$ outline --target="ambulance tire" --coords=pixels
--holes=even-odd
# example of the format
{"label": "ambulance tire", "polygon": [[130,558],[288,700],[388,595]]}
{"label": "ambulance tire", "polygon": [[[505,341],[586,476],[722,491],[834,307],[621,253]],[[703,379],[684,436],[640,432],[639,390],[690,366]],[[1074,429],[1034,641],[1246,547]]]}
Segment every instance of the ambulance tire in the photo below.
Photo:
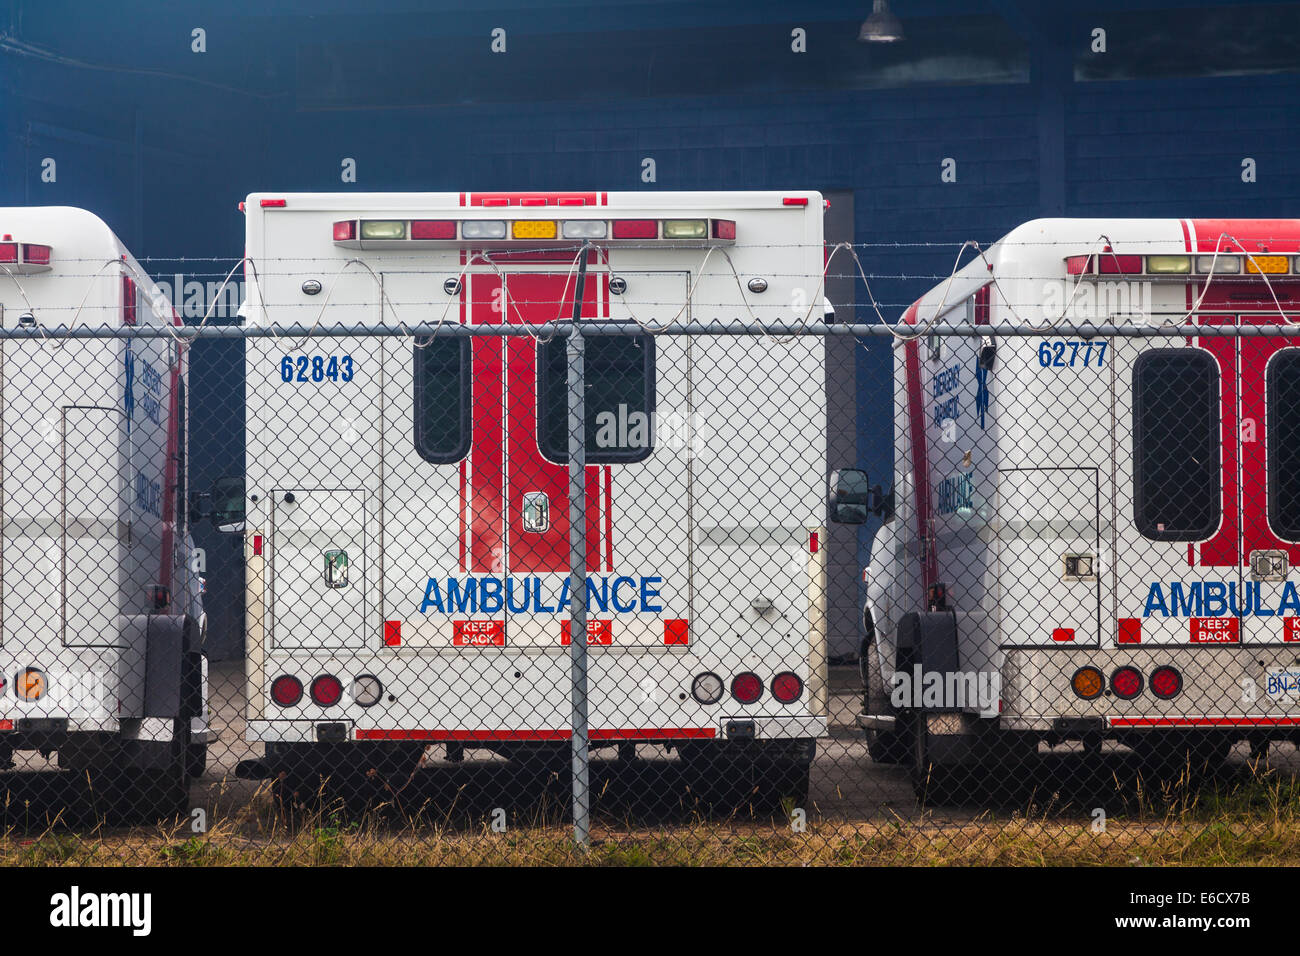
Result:
{"label": "ambulance tire", "polygon": [[269,744],[267,750],[267,763],[271,773],[272,794],[278,807],[290,820],[324,818],[340,814],[347,816],[382,805],[397,807],[411,793],[415,772],[425,750],[421,744],[383,742],[374,747],[363,743],[288,745]]}
{"label": "ambulance tire", "polygon": [[208,744],[190,744],[187,749],[187,774],[192,781],[196,781],[202,777],[206,771],[208,759]]}
{"label": "ambulance tire", "polygon": [[190,808],[189,787],[185,758],[188,733],[186,722],[178,720],[173,741],[166,744],[161,766],[142,768],[114,760],[103,766],[88,769],[89,796],[91,811],[97,819],[106,819],[120,825],[174,820],[188,813]]}
{"label": "ambulance tire", "polygon": [[1172,783],[1184,780],[1195,783],[1203,780],[1217,772],[1225,762],[1233,742],[1228,734],[1221,732],[1162,730],[1149,731],[1133,737],[1128,743],[1140,760],[1139,772],[1148,779]]}
{"label": "ambulance tire", "polygon": [[[873,762],[879,764],[906,764],[911,761],[913,747],[907,720],[903,715],[897,715],[894,730],[865,729],[868,754]],[[875,646],[867,642],[862,648],[860,669],[864,687],[864,712],[871,714],[885,714],[889,706],[888,697]]]}
{"label": "ambulance tire", "polygon": [[912,735],[913,755],[911,766],[911,776],[914,793],[922,805],[958,804],[974,796],[978,782],[977,776],[968,764],[953,762],[936,762],[931,752],[931,735],[926,728],[925,715],[919,715],[915,721]]}
{"label": "ambulance tire", "polygon": [[754,742],[738,747],[726,742],[685,744],[681,747],[687,807],[706,816],[761,816],[784,810],[787,804],[793,809],[806,807],[810,788],[811,769],[815,750],[815,739],[806,741]]}

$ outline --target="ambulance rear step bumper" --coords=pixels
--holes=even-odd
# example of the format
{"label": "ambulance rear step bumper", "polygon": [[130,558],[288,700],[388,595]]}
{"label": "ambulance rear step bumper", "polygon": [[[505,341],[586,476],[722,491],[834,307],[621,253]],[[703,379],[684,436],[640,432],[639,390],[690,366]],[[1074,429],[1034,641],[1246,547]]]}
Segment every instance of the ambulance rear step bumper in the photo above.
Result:
{"label": "ambulance rear step bumper", "polygon": [[858,714],[855,719],[856,725],[865,730],[878,730],[887,731],[895,729],[896,719],[893,715],[878,715]]}

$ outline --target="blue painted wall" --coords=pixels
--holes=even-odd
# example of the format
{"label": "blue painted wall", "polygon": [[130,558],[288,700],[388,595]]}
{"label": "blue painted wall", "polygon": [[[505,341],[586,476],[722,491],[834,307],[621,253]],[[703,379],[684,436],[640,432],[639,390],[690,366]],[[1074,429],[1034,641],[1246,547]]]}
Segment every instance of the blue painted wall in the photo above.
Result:
{"label": "blue painted wall", "polygon": [[[886,52],[856,43],[854,33],[870,2],[637,3],[613,0],[594,7],[555,0],[486,1],[467,14],[451,2],[405,3],[268,2],[101,5],[18,0],[0,21],[0,204],[73,204],[100,213],[140,257],[199,257],[197,263],[150,262],[155,274],[209,278],[243,248],[238,200],[253,189],[687,189],[808,187],[854,190],[859,254],[887,319],[950,271],[957,245],[966,238],[988,241],[1034,216],[1300,215],[1300,19],[1295,5],[1164,3],[1051,4],[896,0],[909,38]],[[239,354],[212,350],[194,369],[196,485],[230,468],[241,453],[225,415]],[[877,411],[891,404],[888,348],[862,348],[857,362],[859,462],[877,476],[890,470],[889,420]],[[355,186],[338,178],[343,157],[358,161]],[[656,159],[657,183],[640,182],[642,158]],[[507,29],[507,53],[491,53],[490,32]],[[791,29],[807,31],[808,53],[791,52]],[[57,159],[58,181],[42,182],[40,162]],[[944,157],[956,160],[956,183],[939,179]],[[206,53],[192,52],[192,29],[206,30]],[[1244,157],[1256,159],[1256,182],[1241,181]],[[1106,53],[1093,51],[1097,28],[1106,30]]]}

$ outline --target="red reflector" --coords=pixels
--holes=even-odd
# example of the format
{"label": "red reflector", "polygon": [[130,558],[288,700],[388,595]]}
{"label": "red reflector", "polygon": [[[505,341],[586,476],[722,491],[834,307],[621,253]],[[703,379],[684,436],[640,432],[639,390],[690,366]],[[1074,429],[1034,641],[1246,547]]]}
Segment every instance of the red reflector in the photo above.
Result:
{"label": "red reflector", "polygon": [[731,689],[733,697],[741,703],[748,704],[756,702],[761,695],[763,686],[761,679],[755,674],[751,672],[744,672],[733,678]]}
{"label": "red reflector", "polygon": [[443,240],[456,238],[456,221],[411,221],[411,236],[412,240],[425,239],[434,239]]}
{"label": "red reflector", "polygon": [[1150,678],[1150,686],[1153,693],[1158,697],[1164,699],[1170,699],[1180,693],[1182,681],[1180,673],[1174,668],[1169,666],[1160,666],[1153,671]]}
{"label": "red reflector", "polygon": [[802,695],[803,685],[801,679],[792,672],[784,672],[774,677],[772,683],[772,694],[780,703],[789,704],[794,702]]}
{"label": "red reflector", "polygon": [[384,621],[384,642],[386,646],[400,646],[401,642],[402,621],[397,620]]}
{"label": "red reflector", "polygon": [[296,705],[301,699],[303,695],[303,687],[301,681],[291,675],[282,675],[273,681],[271,687],[271,696],[275,703],[282,707],[288,707]]}
{"label": "red reflector", "polygon": [[687,645],[689,641],[689,627],[687,619],[666,619],[664,623],[664,645]]}
{"label": "red reflector", "polygon": [[1118,643],[1123,644],[1130,643],[1134,644],[1141,643],[1141,620],[1136,618],[1118,619]]}
{"label": "red reflector", "polygon": [[783,205],[788,206],[808,206],[808,197],[783,197]]}
{"label": "red reflector", "polygon": [[260,557],[263,553],[263,535],[253,535],[253,554]]}
{"label": "red reflector", "polygon": [[1140,273],[1143,271],[1142,256],[1116,256],[1112,254],[1104,254],[1100,257],[1100,273],[1105,274],[1127,274]]}
{"label": "red reflector", "polygon": [[658,237],[658,220],[615,220],[612,224],[612,237],[616,239],[653,239]]}
{"label": "red reflector", "polygon": [[724,220],[715,220],[713,224],[713,238],[734,240],[736,235],[736,225],[734,221]]}
{"label": "red reflector", "polygon": [[0,721],[0,730],[5,731],[10,731],[14,729],[14,725],[12,719],[4,719]]}
{"label": "red reflector", "polygon": [[486,198],[482,200],[482,205],[486,207],[494,207],[509,206],[509,200],[505,198]]}
{"label": "red reflector", "polygon": [[341,681],[333,675],[321,675],[314,679],[311,685],[311,698],[317,704],[323,707],[333,706],[339,703],[342,697],[343,690]]}
{"label": "red reflector", "polygon": [[547,205],[547,200],[544,198],[529,197],[520,199],[520,205],[523,206],[534,207]]}
{"label": "red reflector", "polygon": [[18,259],[18,245],[15,243],[0,243],[0,262],[12,262],[16,263]]}
{"label": "red reflector", "polygon": [[1071,628],[1055,628],[1052,633],[1052,640],[1055,642],[1072,642],[1075,638],[1075,629]]}
{"label": "red reflector", "polygon": [[286,200],[282,199],[263,199],[259,201],[262,208],[277,208],[286,207]]}
{"label": "red reflector", "polygon": [[28,244],[24,244],[23,249],[23,258],[25,262],[32,264],[36,264],[49,265],[51,258],[51,247],[44,245]]}
{"label": "red reflector", "polygon": [[333,237],[334,241],[347,241],[355,239],[356,235],[356,221],[350,220],[348,221],[341,221],[333,223]]}
{"label": "red reflector", "polygon": [[1141,692],[1143,683],[1142,676],[1138,670],[1130,666],[1124,666],[1113,672],[1111,676],[1111,688],[1117,697],[1125,700],[1134,698]]}
{"label": "red reflector", "polygon": [[562,197],[557,200],[557,205],[564,206],[585,206],[586,200],[580,197]]}
{"label": "red reflector", "polygon": [[123,299],[123,325],[128,326],[135,326],[137,322],[137,308],[136,285],[130,277],[124,275],[122,279]]}
{"label": "red reflector", "polygon": [[1071,275],[1079,275],[1088,270],[1089,256],[1074,256],[1066,258],[1067,273]]}
{"label": "red reflector", "polygon": [[819,550],[819,536],[818,532],[811,532],[809,538],[809,547],[810,553],[817,553]]}

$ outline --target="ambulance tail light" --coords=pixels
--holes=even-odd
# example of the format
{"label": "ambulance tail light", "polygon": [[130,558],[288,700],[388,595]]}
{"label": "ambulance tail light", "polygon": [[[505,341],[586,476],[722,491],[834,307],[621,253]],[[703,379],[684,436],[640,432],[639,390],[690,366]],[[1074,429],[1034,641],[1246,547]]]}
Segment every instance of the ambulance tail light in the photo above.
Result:
{"label": "ambulance tail light", "polygon": [[657,220],[615,220],[612,224],[612,238],[617,239],[658,239],[659,224]]}
{"label": "ambulance tail light", "polygon": [[456,236],[456,222],[448,220],[415,220],[410,223],[410,237],[414,240],[454,240]]}
{"label": "ambulance tail light", "polygon": [[1141,672],[1134,667],[1125,665],[1112,672],[1110,680],[1111,689],[1115,696],[1123,700],[1130,700],[1138,696],[1143,688],[1143,678]]}
{"label": "ambulance tail light", "polygon": [[343,687],[341,681],[333,675],[325,674],[317,677],[312,681],[310,692],[312,701],[322,707],[329,707],[337,705],[343,697]]}
{"label": "ambulance tail light", "polygon": [[365,240],[399,240],[407,238],[406,223],[399,220],[362,220],[360,224],[360,239]]}
{"label": "ambulance tail light", "polygon": [[782,672],[772,679],[771,689],[773,695],[781,704],[791,704],[797,701],[803,692],[803,682],[797,675],[791,672]]}
{"label": "ambulance tail light", "polygon": [[753,704],[761,697],[763,688],[763,681],[754,672],[743,672],[733,678],[731,685],[731,692],[734,699],[742,704]]}
{"label": "ambulance tail light", "polygon": [[292,707],[297,705],[303,697],[303,684],[298,678],[291,675],[281,675],[274,680],[271,685],[271,696],[273,701],[281,707]]}
{"label": "ambulance tail light", "polygon": [[335,242],[346,241],[350,241],[356,239],[356,231],[357,223],[354,219],[345,221],[338,221],[333,224],[333,238]]}
{"label": "ambulance tail light", "polygon": [[707,220],[683,219],[676,219],[663,221],[663,239],[701,239],[707,237]]}
{"label": "ambulance tail light", "polygon": [[1151,672],[1149,684],[1152,692],[1158,698],[1167,700],[1177,696],[1182,691],[1182,676],[1176,668],[1168,665],[1161,665]]}
{"label": "ambulance tail light", "polygon": [[1077,696],[1086,700],[1094,699],[1101,695],[1105,682],[1103,674],[1098,668],[1091,666],[1085,666],[1079,668],[1071,678],[1071,688]]}
{"label": "ambulance tail light", "polygon": [[712,225],[712,234],[714,239],[734,240],[736,236],[736,222],[729,220],[713,220]]}
{"label": "ambulance tail light", "polygon": [[604,239],[608,234],[608,223],[603,220],[570,220],[562,222],[562,236],[567,239]]}
{"label": "ambulance tail light", "polygon": [[23,244],[23,259],[25,263],[36,265],[49,265],[51,260],[51,247],[47,245],[33,244]]}
{"label": "ambulance tail light", "polygon": [[1196,272],[1202,274],[1241,274],[1241,259],[1235,256],[1221,254],[1217,256],[1211,255],[1198,256],[1196,260]]}
{"label": "ambulance tail light", "polygon": [[19,247],[17,243],[11,242],[0,243],[0,263],[18,263],[18,252]]}

